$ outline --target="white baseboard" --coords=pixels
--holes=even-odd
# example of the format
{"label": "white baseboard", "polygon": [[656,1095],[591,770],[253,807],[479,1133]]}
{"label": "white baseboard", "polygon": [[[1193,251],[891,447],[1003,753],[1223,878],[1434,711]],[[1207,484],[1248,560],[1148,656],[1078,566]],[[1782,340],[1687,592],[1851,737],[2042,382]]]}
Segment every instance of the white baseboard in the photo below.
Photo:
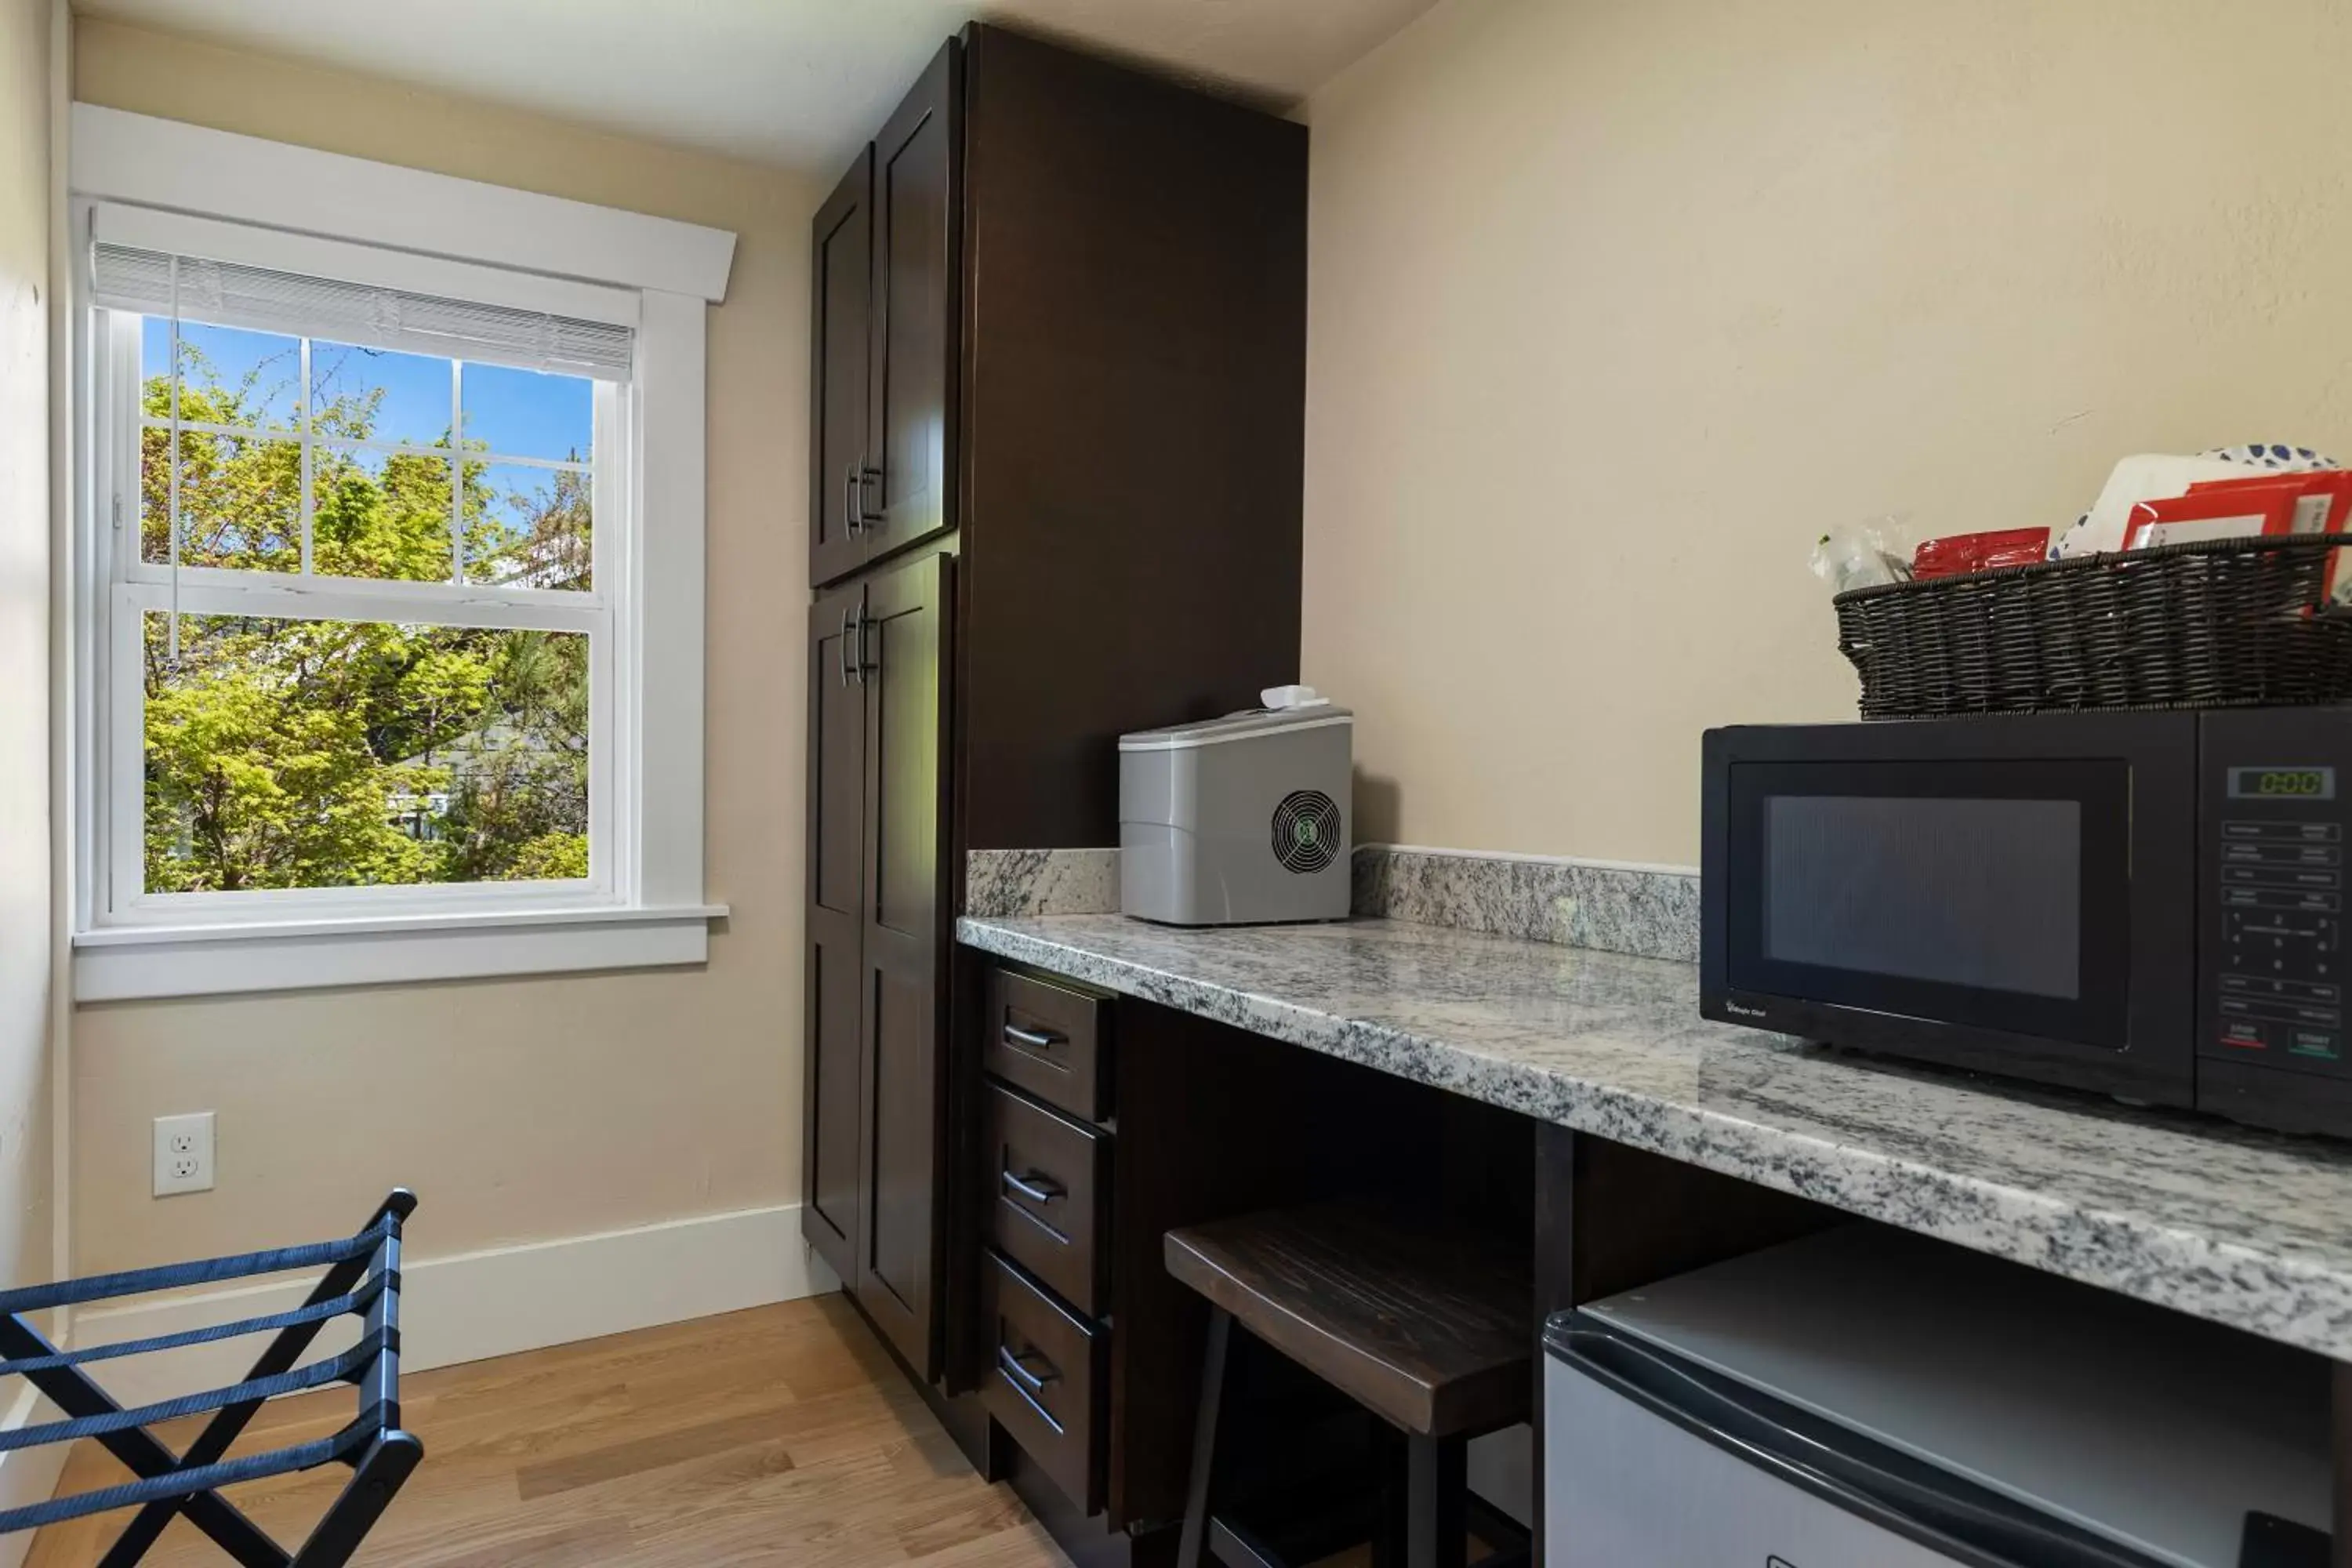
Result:
{"label": "white baseboard", "polygon": [[[55,1492],[68,1455],[66,1446],[52,1445],[0,1454],[0,1509],[13,1509],[47,1500]],[[40,1420],[56,1419],[62,1414],[25,1385],[0,1421],[0,1429],[14,1431]],[[32,1531],[0,1536],[0,1568],[19,1568],[36,1538]]]}
{"label": "white baseboard", "polygon": [[[628,1229],[425,1259],[404,1258],[401,1306],[403,1372],[420,1371],[806,1297],[838,1288],[838,1279],[801,1240],[799,1205],[730,1212]],[[299,1304],[310,1284],[299,1279],[246,1288],[162,1298],[75,1316],[72,1341],[78,1346],[124,1342],[289,1309]],[[237,1382],[267,1340],[266,1334],[93,1365],[86,1369],[121,1402],[133,1405]],[[356,1322],[343,1319],[318,1342],[320,1351],[340,1351],[356,1337]]]}

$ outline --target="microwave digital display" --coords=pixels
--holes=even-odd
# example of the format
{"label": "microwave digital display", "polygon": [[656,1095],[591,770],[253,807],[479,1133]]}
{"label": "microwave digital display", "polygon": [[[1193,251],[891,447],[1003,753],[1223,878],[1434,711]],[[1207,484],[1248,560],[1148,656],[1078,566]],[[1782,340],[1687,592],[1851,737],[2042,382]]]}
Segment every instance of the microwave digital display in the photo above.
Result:
{"label": "microwave digital display", "polygon": [[2228,772],[2228,796],[2233,799],[2281,799],[2331,800],[2336,798],[2336,769],[2326,766],[2231,766]]}

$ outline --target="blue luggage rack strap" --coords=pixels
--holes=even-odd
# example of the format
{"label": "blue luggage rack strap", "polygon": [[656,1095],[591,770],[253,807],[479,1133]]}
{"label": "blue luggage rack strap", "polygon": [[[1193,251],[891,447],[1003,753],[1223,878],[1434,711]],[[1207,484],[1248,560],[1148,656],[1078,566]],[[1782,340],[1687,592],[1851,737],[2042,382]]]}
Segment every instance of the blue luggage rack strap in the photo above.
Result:
{"label": "blue luggage rack strap", "polygon": [[[100,1568],[124,1568],[142,1560],[173,1516],[184,1517],[244,1568],[338,1568],[349,1559],[423,1455],[419,1441],[399,1426],[398,1376],[401,1231],[417,1200],[396,1188],[356,1235],[340,1240],[0,1291],[0,1374],[23,1376],[60,1408],[66,1418],[0,1435],[0,1452],[89,1438],[106,1447],[136,1479],[118,1485],[0,1512],[0,1534],[131,1506],[140,1509],[100,1561]],[[304,1304],[293,1310],[116,1344],[60,1351],[24,1319],[26,1312],[226,1280],[324,1267]],[[126,1409],[80,1370],[82,1365],[275,1331],[273,1338],[238,1384]],[[316,1468],[332,1460],[351,1466],[353,1475],[303,1542],[289,1552],[218,1493],[225,1486]],[[229,1458],[230,1447],[268,1399],[339,1383],[356,1385],[360,1405],[354,1419],[331,1437]],[[350,1350],[303,1365],[296,1364],[328,1323],[345,1315],[361,1320],[361,1336]],[[148,1429],[155,1424],[208,1412],[213,1417],[183,1453],[174,1454]]]}

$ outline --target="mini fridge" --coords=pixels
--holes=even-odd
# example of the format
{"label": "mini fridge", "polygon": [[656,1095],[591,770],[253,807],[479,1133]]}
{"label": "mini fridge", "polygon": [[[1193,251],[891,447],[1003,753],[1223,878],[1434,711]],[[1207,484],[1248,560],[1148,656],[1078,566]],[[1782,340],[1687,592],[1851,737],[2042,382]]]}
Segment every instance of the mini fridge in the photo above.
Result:
{"label": "mini fridge", "polygon": [[2328,1366],[2320,1357],[1877,1226],[1827,1232],[1561,1313],[1546,1326],[1544,1455],[1546,1568],[2327,1568],[2330,1507]]}

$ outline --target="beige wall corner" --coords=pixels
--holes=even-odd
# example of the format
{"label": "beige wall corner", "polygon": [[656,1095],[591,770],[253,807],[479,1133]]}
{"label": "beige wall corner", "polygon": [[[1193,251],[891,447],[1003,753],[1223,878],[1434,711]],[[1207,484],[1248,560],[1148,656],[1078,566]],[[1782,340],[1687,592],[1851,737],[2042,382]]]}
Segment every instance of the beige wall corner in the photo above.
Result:
{"label": "beige wall corner", "polygon": [[1807,552],[1823,527],[1906,510],[1925,533],[2071,522],[2119,455],[2265,439],[2313,444],[2352,461],[2352,381],[2343,368],[2352,301],[2337,264],[2352,236],[2336,100],[2352,62],[2352,15],[2325,0],[2277,0],[2237,27],[2190,4],[1795,0],[1769,5],[1683,0],[1449,0],[1313,98],[1304,678],[1358,710],[1358,759],[1401,841],[1683,863],[1696,860],[1699,732],[1713,723],[1851,718],[1854,687]]}
{"label": "beige wall corner", "polygon": [[48,134],[50,215],[49,384],[50,531],[49,535],[49,712],[50,871],[49,1144],[52,1275],[61,1278],[70,1274],[70,1050],[73,1010],[66,1000],[71,994],[71,728],[56,717],[69,711],[71,690],[71,583],[61,564],[69,558],[73,511],[73,489],[68,480],[75,451],[69,411],[72,368],[69,343],[74,294],[68,208],[72,23],[68,0],[49,0]]}
{"label": "beige wall corner", "polygon": [[[53,19],[64,11],[58,0],[0,0],[0,1284],[19,1285],[50,1278],[56,1265],[51,1056],[55,913],[51,899],[50,770],[51,308]],[[0,1458],[0,1508],[37,1501],[53,1489],[63,1454],[26,1449]],[[0,1426],[20,1426],[33,1415],[34,1402],[18,1387],[0,1405]],[[20,1562],[28,1540],[0,1539],[0,1564]]]}
{"label": "beige wall corner", "polygon": [[[358,76],[84,17],[77,23],[76,96],[92,103],[730,229],[740,237],[728,298],[709,314],[706,864],[709,897],[731,906],[706,968],[89,1006],[77,1011],[73,1174],[78,1268],[96,1270],[332,1235],[356,1225],[393,1184],[413,1185],[423,1199],[409,1242],[419,1261],[796,1203],[799,1194],[802,835],[801,591],[805,580],[807,219],[824,191],[794,173],[623,138]],[[217,1188],[159,1202],[148,1196],[151,1119],[197,1109],[217,1112]]]}
{"label": "beige wall corner", "polygon": [[49,803],[49,289],[51,195],[49,152],[50,0],[5,0],[0,6],[0,1278],[12,1284],[46,1279],[50,1268],[49,1030],[51,940]]}

